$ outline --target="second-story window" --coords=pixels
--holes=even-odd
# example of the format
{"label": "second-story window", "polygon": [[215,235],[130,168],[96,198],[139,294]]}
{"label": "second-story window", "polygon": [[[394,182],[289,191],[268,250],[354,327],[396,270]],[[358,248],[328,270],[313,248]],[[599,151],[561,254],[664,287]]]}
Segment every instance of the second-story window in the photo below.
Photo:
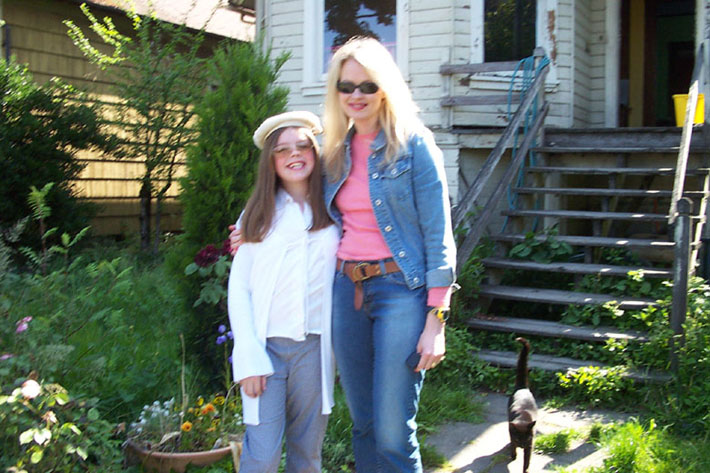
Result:
{"label": "second-story window", "polygon": [[322,70],[325,71],[331,56],[338,47],[354,36],[368,36],[376,38],[387,47],[394,57],[396,57],[396,44],[397,30],[396,14],[397,0],[324,0],[324,24]]}
{"label": "second-story window", "polygon": [[536,43],[536,8],[537,0],[485,0],[485,7],[484,30],[485,34],[484,61],[489,62],[518,60],[531,55]]}

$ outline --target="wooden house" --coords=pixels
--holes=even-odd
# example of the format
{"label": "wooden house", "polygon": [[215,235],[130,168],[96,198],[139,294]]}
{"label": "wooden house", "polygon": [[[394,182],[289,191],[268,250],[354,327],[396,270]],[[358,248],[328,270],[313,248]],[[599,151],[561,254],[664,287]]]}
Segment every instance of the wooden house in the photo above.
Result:
{"label": "wooden house", "polygon": [[[87,60],[68,36],[63,20],[71,20],[85,32],[89,31],[88,22],[78,6],[84,2],[98,18],[110,16],[122,30],[129,34],[132,30],[123,9],[128,4],[121,0],[96,0],[83,2],[78,0],[0,0],[0,16],[5,22],[2,32],[2,53],[5,58],[15,56],[18,62],[26,63],[36,82],[43,83],[55,76],[90,93],[92,98],[110,106],[115,99],[110,79]],[[92,223],[93,233],[115,235],[136,232],[138,226],[140,177],[143,171],[142,160],[117,160],[113,156],[80,155],[87,164],[80,178],[75,184],[78,195],[100,205],[100,211]],[[206,54],[225,38],[244,41],[253,41],[255,27],[253,11],[235,0],[234,5],[224,0],[158,0],[150,2],[155,13],[161,20],[178,24],[185,24],[196,31],[204,26],[207,33]],[[166,231],[176,231],[181,229],[181,210],[177,201],[178,185],[173,183],[164,202],[162,226]],[[140,14],[148,13],[148,0],[135,0],[135,9]],[[182,175],[184,168],[178,167],[176,177]]]}
{"label": "wooden house", "polygon": [[[289,108],[322,112],[326,66],[332,51],[352,34],[375,35],[390,49],[410,87],[425,124],[433,130],[444,155],[454,211],[454,223],[471,229],[459,249],[461,265],[483,235],[495,242],[499,252],[484,261],[488,274],[479,291],[482,312],[503,299],[558,306],[601,304],[615,300],[623,310],[653,305],[653,300],[529,287],[507,287],[501,277],[508,269],[569,275],[570,285],[587,275],[625,276],[630,267],[599,264],[599,254],[607,249],[624,250],[637,257],[647,277],[674,278],[679,289],[683,283],[671,274],[685,261],[687,274],[694,272],[704,230],[708,185],[708,126],[677,127],[674,99],[679,102],[680,122],[686,121],[684,100],[695,103],[698,91],[708,97],[710,1],[699,0],[255,0],[256,24],[276,53],[287,50],[293,54],[283,68],[279,81],[290,88]],[[521,318],[510,320],[493,311],[495,317],[470,321],[477,329],[603,341],[612,333],[638,342],[643,336],[595,329],[579,330],[558,323]],[[557,264],[510,261],[507,251],[531,232],[544,241],[546,231],[574,247],[576,261]],[[678,233],[678,199],[684,196],[692,200],[692,241],[679,246],[673,235]],[[699,122],[707,116],[707,100],[697,112]],[[515,360],[492,354],[489,358],[505,364]]]}

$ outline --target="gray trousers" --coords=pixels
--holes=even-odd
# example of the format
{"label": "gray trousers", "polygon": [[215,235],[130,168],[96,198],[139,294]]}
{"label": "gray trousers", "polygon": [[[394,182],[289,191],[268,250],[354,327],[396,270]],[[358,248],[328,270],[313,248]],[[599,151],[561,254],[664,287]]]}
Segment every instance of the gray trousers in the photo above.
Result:
{"label": "gray trousers", "polygon": [[286,456],[286,473],[321,473],[321,452],[328,416],[321,414],[322,405],[320,347],[320,335],[308,335],[305,341],[298,342],[291,339],[276,337],[267,339],[266,347],[274,368],[274,374],[267,378],[266,389],[259,400],[259,425],[247,425],[240,462],[240,473],[276,473],[281,459],[282,443],[285,436]]}

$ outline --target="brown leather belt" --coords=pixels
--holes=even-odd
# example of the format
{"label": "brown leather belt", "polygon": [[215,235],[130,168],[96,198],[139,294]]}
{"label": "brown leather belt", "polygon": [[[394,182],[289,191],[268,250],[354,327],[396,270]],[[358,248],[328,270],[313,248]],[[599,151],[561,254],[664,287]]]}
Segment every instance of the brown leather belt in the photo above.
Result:
{"label": "brown leather belt", "polygon": [[339,259],[337,261],[337,268],[347,275],[355,285],[354,303],[354,307],[357,311],[362,307],[363,301],[363,296],[362,281],[369,279],[373,277],[400,271],[400,268],[394,260],[390,260],[370,262],[346,261]]}

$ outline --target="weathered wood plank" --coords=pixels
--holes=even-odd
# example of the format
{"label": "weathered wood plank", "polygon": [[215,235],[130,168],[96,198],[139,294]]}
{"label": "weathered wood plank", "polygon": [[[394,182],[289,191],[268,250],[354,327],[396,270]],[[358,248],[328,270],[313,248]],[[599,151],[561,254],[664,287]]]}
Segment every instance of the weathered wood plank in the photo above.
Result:
{"label": "weathered wood plank", "polygon": [[441,64],[439,71],[441,75],[466,74],[470,74],[496,72],[513,72],[518,65],[519,61],[505,61],[501,62],[491,62],[472,64]]}
{"label": "weathered wood plank", "polygon": [[664,214],[638,213],[616,212],[575,211],[557,210],[505,210],[500,213],[507,216],[526,217],[544,217],[582,219],[609,220],[657,221],[665,221],[668,217]]}
{"label": "weathered wood plank", "polygon": [[[527,172],[544,173],[577,174],[584,174],[607,175],[612,174],[635,175],[675,175],[675,169],[671,167],[653,167],[621,168],[570,167],[554,166],[532,166],[525,168]],[[688,169],[686,174],[691,175],[702,175],[707,174],[708,169],[704,168]]]}
{"label": "weathered wood plank", "polygon": [[[565,372],[589,366],[595,366],[604,368],[608,368],[608,366],[598,362],[577,360],[569,358],[532,354],[529,358],[528,367],[554,372]],[[489,363],[499,366],[511,368],[517,366],[517,353],[489,350],[481,350],[473,354],[478,358]],[[624,376],[639,382],[668,382],[672,377],[668,373],[646,371],[629,370],[622,376]]]}
{"label": "weathered wood plank", "polygon": [[[613,197],[617,196],[630,197],[671,197],[671,190],[625,189],[591,188],[563,188],[551,187],[545,188],[523,187],[516,187],[512,191],[523,194],[548,194],[569,195],[592,196]],[[702,192],[698,191],[686,192],[686,194],[691,195],[702,196]]]}
{"label": "weathered wood plank", "polygon": [[517,104],[520,103],[520,94],[516,92],[509,95],[507,94],[482,95],[468,96],[459,96],[443,97],[440,101],[440,105],[444,107],[474,105],[506,105],[509,101],[513,104]]}
{"label": "weathered wood plank", "polygon": [[660,278],[672,278],[672,271],[669,269],[663,269],[647,267],[629,266],[620,266],[600,264],[568,263],[569,262],[547,263],[539,263],[531,261],[491,257],[481,260],[488,267],[493,267],[501,269],[523,270],[536,271],[545,271],[570,274],[595,274],[604,276],[625,276],[631,271],[642,271],[645,277]]}
{"label": "weathered wood plank", "polygon": [[545,320],[507,317],[480,314],[466,321],[468,326],[476,329],[509,332],[520,334],[533,335],[548,337],[559,337],[597,342],[604,342],[609,339],[625,340],[639,342],[644,342],[648,341],[647,335],[637,331],[621,331],[615,327],[580,327]]}
{"label": "weathered wood plank", "polygon": [[644,298],[618,297],[604,294],[586,293],[547,289],[482,284],[480,287],[480,295],[488,297],[510,300],[517,300],[527,302],[536,302],[567,305],[602,305],[613,301],[617,303],[621,309],[627,309],[636,310],[645,308],[657,304],[654,300]]}
{"label": "weathered wood plank", "polygon": [[[605,247],[628,248],[640,248],[666,250],[673,250],[675,244],[670,241],[662,241],[650,239],[607,237],[579,236],[558,235],[554,237],[558,241],[565,242],[573,246]],[[521,234],[493,234],[490,238],[495,241],[517,243],[525,241],[527,235]],[[536,235],[535,240],[544,241],[547,237],[543,235]]]}
{"label": "weathered wood plank", "polygon": [[[633,147],[629,146],[619,147],[605,146],[601,143],[598,147],[575,147],[545,146],[536,148],[535,151],[553,154],[635,154],[644,154],[648,153],[657,154],[673,154],[678,153],[679,147],[677,146],[660,147],[652,146],[637,146]],[[698,145],[692,148],[692,151],[699,152],[705,151],[704,147]]]}

